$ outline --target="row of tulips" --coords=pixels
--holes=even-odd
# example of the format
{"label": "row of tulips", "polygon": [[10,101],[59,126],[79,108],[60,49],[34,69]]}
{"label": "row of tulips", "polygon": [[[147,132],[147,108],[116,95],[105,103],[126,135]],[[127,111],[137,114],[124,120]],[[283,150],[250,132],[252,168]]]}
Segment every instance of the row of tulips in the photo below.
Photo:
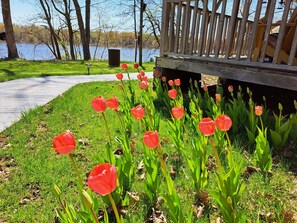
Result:
{"label": "row of tulips", "polygon": [[[234,96],[233,87],[229,85],[228,90],[231,95],[230,103],[224,103],[223,91],[219,86],[215,98],[210,97],[207,88],[203,88],[205,94],[201,94],[197,81],[191,84],[188,95],[183,95],[180,88],[181,83],[180,79],[168,80],[155,71],[154,85],[156,91],[163,102],[171,117],[167,122],[170,127],[169,134],[174,147],[178,153],[181,162],[186,162],[191,174],[192,187],[196,194],[197,201],[207,207],[209,200],[209,195],[216,200],[225,222],[246,222],[246,216],[240,207],[241,197],[245,187],[241,174],[243,173],[242,162],[236,162],[233,155],[233,146],[228,132],[233,135],[238,133],[238,126],[244,126],[249,137],[250,143],[255,145],[254,156],[255,163],[264,174],[272,169],[272,156],[267,135],[267,111],[264,107],[255,105],[250,91],[249,110],[246,109],[241,90]],[[53,138],[53,147],[57,153],[69,155],[78,176],[78,186],[81,203],[79,210],[63,202],[58,187],[54,187],[62,209],[57,209],[58,217],[64,222],[98,222],[99,201],[92,191],[101,195],[103,203],[107,206],[111,205],[117,222],[124,222],[124,218],[119,214],[117,207],[121,206],[133,187],[136,169],[130,146],[133,119],[137,120],[142,128],[143,136],[142,140],[144,147],[143,151],[145,171],[144,191],[152,207],[156,205],[159,196],[162,196],[165,201],[171,221],[181,223],[194,221],[192,204],[183,204],[174,181],[170,175],[164,150],[161,145],[159,137],[160,115],[156,109],[154,92],[144,71],[140,70],[137,64],[133,67],[139,71],[138,82],[142,94],[137,98],[130,79],[128,66],[124,63],[122,67],[127,73],[129,81],[124,83],[122,73],[115,75],[120,82],[119,86],[123,94],[124,100],[119,102],[118,98],[114,96],[106,100],[101,96],[92,99],[92,108],[103,117],[109,139],[105,147],[105,162],[94,167],[87,179],[87,183],[90,190],[86,190],[84,180],[81,176],[72,154],[76,145],[74,137],[69,130]],[[116,156],[113,152],[113,145],[114,141],[111,136],[105,112],[107,108],[115,111],[119,119],[121,135],[116,137],[123,149],[123,156]],[[291,115],[290,124],[281,114],[277,118],[276,131],[270,129],[270,133],[284,134],[282,125],[290,125],[292,129],[297,115]],[[208,181],[210,174],[215,174],[217,187],[215,191],[208,188]],[[212,171],[207,167],[211,156],[215,157],[216,170]],[[160,186],[163,182],[167,189],[167,193],[160,194]],[[104,207],[104,221],[109,223],[109,216]],[[184,100],[189,100],[189,108],[184,107]],[[283,137],[288,138],[291,131],[287,131]],[[187,140],[191,137],[190,150]],[[212,147],[212,153],[208,149]],[[236,127],[232,128],[235,123]]]}

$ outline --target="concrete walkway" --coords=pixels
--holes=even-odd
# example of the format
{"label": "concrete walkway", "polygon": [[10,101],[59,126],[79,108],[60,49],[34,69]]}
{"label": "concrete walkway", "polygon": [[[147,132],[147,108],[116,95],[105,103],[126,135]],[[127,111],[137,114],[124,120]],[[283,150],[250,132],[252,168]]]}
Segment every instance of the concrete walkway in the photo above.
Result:
{"label": "concrete walkway", "polygon": [[[73,76],[52,76],[35,78],[19,79],[6,82],[0,83],[0,132],[14,123],[20,119],[22,112],[25,112],[34,107],[38,106],[42,106],[50,101],[73,86],[79,83],[98,81],[113,81],[117,80],[115,74],[107,74],[105,75],[95,75]],[[131,79],[137,79],[137,73],[132,73],[134,74],[130,74]],[[150,78],[154,77],[152,72],[149,72],[145,74]],[[124,73],[124,79],[127,80],[127,75]]]}

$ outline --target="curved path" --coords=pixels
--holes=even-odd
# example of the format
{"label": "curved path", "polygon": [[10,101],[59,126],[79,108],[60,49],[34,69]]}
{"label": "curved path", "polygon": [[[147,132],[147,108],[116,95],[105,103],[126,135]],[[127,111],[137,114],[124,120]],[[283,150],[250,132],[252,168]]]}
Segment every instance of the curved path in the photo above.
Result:
{"label": "curved path", "polygon": [[[117,80],[115,74],[106,74],[102,75],[94,75],[72,76],[51,76],[34,78],[20,79],[0,83],[0,132],[1,132],[8,127],[21,118],[22,113],[27,111],[37,106],[42,106],[50,101],[73,86],[79,83],[98,81],[113,81]],[[130,74],[131,79],[137,79],[137,73],[132,73],[134,74]],[[152,72],[147,72],[146,75],[150,78],[154,77]],[[127,75],[124,74],[124,79],[127,80]]]}

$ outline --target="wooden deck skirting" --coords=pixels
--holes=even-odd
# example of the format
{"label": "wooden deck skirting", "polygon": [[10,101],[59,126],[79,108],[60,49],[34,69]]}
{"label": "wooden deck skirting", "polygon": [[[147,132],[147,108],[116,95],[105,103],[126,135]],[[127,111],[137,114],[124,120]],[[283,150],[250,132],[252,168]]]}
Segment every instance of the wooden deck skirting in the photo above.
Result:
{"label": "wooden deck skirting", "polygon": [[[286,0],[282,10],[278,9],[278,1],[274,0],[268,0],[266,5],[262,0],[255,1],[247,0],[236,0],[232,1],[224,0],[163,0],[163,8],[160,57],[158,58],[156,63],[158,67],[182,70],[192,72],[210,74],[237,80],[268,85],[295,90],[297,90],[297,60],[296,56],[297,50],[297,3],[290,0]],[[278,33],[273,36],[275,44],[271,45],[272,32],[276,32],[275,26]],[[278,13],[280,20],[277,22],[275,17]]]}

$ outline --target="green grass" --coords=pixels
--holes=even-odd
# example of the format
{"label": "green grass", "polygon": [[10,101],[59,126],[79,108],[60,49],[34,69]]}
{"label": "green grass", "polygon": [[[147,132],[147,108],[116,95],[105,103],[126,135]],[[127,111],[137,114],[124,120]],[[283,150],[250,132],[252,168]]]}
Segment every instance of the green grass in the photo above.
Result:
{"label": "green grass", "polygon": [[[73,155],[85,180],[94,166],[102,160],[104,145],[108,139],[102,118],[92,109],[91,99],[102,94],[106,99],[114,95],[123,100],[117,82],[107,82],[105,83],[96,83],[80,84],[72,88],[45,106],[34,109],[26,113],[20,121],[1,133],[0,142],[0,221],[15,222],[54,222],[55,213],[54,209],[59,206],[53,190],[53,184],[56,183],[62,191],[62,197],[76,205],[78,198],[76,191],[76,175],[70,160],[67,156],[57,155],[52,148],[52,138],[68,129],[72,131],[75,136],[78,145]],[[275,163],[271,177],[264,180],[262,173],[255,172],[245,177],[246,188],[243,199],[242,206],[250,222],[284,222],[282,218],[296,211],[296,201],[292,193],[296,179],[293,173],[288,171],[288,165],[281,160]],[[127,208],[126,222],[144,222],[147,217],[148,208],[140,175],[136,175],[133,190],[139,194],[140,202],[132,202]],[[174,180],[183,203],[191,205],[195,203],[193,190],[190,180],[186,162],[183,162]],[[167,116],[162,114],[160,133],[162,145],[168,155],[167,164],[176,164],[178,156],[171,142],[167,142],[168,132]],[[139,123],[133,121],[132,139],[135,144],[133,151],[135,167],[139,164],[143,157],[142,133],[139,129]],[[113,138],[118,135],[120,126],[117,117],[113,111],[107,109],[106,113]],[[237,160],[241,159],[245,160],[245,168],[248,164],[243,154],[244,142],[234,143],[235,156]],[[210,218],[215,220],[215,216],[219,216],[219,209],[213,204],[209,210]],[[211,172],[209,188],[215,189],[214,176]],[[168,217],[166,205],[160,205],[159,209]],[[196,222],[209,222],[209,217],[205,217]],[[135,80],[133,84],[139,96],[140,91]],[[191,139],[186,137],[185,142],[189,145]],[[167,112],[161,109],[164,107],[160,104],[159,109],[165,114]],[[119,148],[118,144],[114,142],[113,149]],[[165,187],[162,183],[162,193],[166,193]],[[272,221],[266,220],[272,217]],[[253,154],[248,154],[251,158]]]}
{"label": "green grass", "polygon": [[[2,82],[15,79],[32,77],[51,76],[80,75],[87,75],[87,69],[86,64],[91,64],[90,70],[90,74],[114,74],[122,71],[121,67],[109,67],[108,61],[52,61],[35,61],[15,60],[11,61],[7,60],[0,60],[0,82]],[[153,71],[153,67],[156,65],[152,62],[143,63],[143,68],[147,71]],[[133,62],[127,62],[128,66],[132,68],[131,71],[133,70]]]}

